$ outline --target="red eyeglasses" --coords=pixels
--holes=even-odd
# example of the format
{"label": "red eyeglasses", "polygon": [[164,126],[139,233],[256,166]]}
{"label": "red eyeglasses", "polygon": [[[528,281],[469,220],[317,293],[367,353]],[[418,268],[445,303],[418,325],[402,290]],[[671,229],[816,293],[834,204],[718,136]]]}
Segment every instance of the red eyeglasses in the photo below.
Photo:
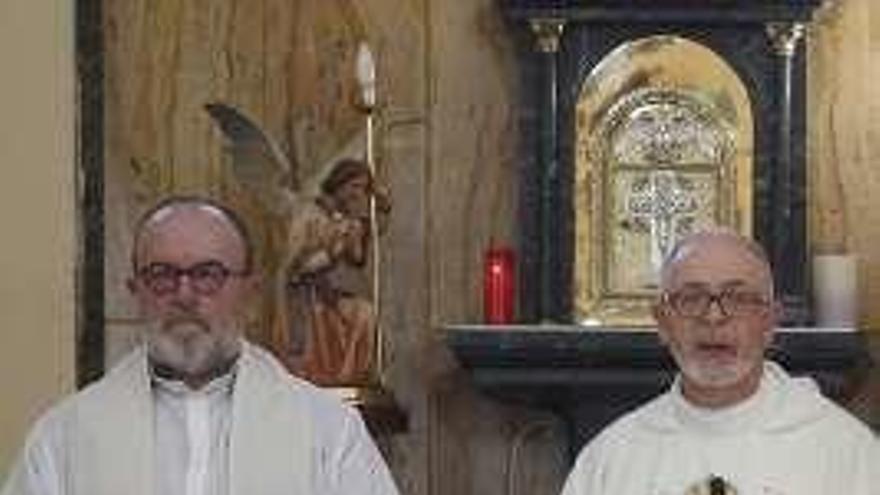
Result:
{"label": "red eyeglasses", "polygon": [[238,277],[247,275],[249,270],[234,271],[219,261],[212,260],[195,264],[185,268],[168,263],[157,262],[151,263],[137,270],[136,275],[152,293],[158,296],[170,294],[179,290],[182,276],[186,276],[193,291],[200,295],[212,295],[221,290],[229,277]]}

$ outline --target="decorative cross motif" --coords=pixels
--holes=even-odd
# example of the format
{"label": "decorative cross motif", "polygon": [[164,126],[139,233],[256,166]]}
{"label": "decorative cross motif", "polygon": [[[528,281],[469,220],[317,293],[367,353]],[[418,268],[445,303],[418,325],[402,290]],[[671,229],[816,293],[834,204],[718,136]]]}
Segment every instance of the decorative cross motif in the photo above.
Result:
{"label": "decorative cross motif", "polygon": [[687,181],[671,170],[651,171],[646,177],[633,183],[625,200],[625,206],[627,217],[632,219],[635,224],[645,226],[650,231],[651,261],[655,269],[659,269],[665,255],[683,233],[679,231],[684,224],[693,221],[698,208],[697,197],[687,185]]}

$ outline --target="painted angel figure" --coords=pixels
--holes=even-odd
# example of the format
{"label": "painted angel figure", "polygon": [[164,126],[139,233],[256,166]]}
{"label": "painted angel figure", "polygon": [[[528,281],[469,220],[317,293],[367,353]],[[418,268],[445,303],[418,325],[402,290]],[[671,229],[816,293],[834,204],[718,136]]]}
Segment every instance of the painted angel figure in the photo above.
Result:
{"label": "painted angel figure", "polygon": [[389,196],[375,182],[372,172],[365,162],[347,157],[330,163],[326,174],[321,174],[317,193],[307,194],[297,187],[295,162],[282,153],[279,146],[265,134],[249,119],[233,108],[223,104],[206,104],[206,109],[217,123],[229,142],[235,176],[246,187],[251,188],[269,210],[281,217],[286,230],[280,260],[273,282],[276,313],[273,346],[292,371],[320,385],[347,385],[362,384],[369,380],[375,357],[377,318],[368,269],[373,224],[381,226],[384,222],[371,222],[372,202],[379,220],[386,218],[390,210]]}

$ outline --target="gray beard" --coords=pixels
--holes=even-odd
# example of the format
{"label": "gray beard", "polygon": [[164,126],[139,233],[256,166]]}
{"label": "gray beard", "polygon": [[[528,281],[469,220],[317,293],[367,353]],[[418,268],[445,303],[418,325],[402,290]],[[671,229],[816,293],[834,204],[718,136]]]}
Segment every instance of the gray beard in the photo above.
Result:
{"label": "gray beard", "polygon": [[154,367],[163,371],[168,377],[187,381],[216,376],[226,371],[241,351],[239,332],[219,331],[212,329],[200,319],[188,317],[171,320],[164,324],[157,322],[149,325],[144,335],[150,360]]}

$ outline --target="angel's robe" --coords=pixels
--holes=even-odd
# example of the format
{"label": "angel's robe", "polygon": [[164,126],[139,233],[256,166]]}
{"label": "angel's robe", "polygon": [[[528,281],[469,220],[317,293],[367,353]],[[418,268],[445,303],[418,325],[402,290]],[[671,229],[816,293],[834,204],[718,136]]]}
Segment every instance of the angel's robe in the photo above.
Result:
{"label": "angel's robe", "polygon": [[369,297],[368,278],[364,268],[351,262],[352,253],[363,258],[364,239],[355,228],[359,221],[326,209],[313,200],[299,205],[288,229],[287,250],[284,269],[279,271],[276,283],[277,304],[281,312],[275,332],[277,346],[285,351],[289,366],[295,371],[310,380],[323,385],[348,385],[362,383],[369,379],[373,357],[376,319],[373,304]]}

